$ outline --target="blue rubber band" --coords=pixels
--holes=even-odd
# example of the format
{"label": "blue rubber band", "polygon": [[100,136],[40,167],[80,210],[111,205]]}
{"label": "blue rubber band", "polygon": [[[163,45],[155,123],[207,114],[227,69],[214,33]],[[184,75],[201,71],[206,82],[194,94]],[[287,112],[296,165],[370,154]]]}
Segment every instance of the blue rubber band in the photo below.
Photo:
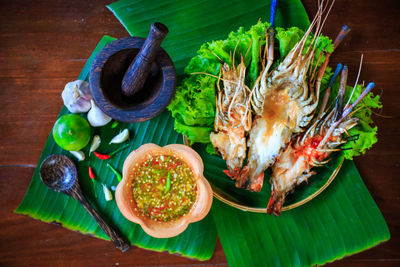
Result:
{"label": "blue rubber band", "polygon": [[274,27],[275,15],[276,14],[277,0],[273,0],[271,1],[270,16],[270,21],[271,27]]}
{"label": "blue rubber band", "polygon": [[342,70],[343,66],[341,63],[339,63],[336,68],[334,73],[331,79],[328,87],[331,88],[333,84],[341,70]]}

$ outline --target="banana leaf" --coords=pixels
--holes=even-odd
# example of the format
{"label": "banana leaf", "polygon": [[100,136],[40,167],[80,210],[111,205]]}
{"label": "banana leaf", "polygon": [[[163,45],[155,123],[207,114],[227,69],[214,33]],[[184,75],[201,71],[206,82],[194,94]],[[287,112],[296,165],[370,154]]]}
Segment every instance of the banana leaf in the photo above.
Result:
{"label": "banana leaf", "polygon": [[321,265],[370,248],[390,238],[390,234],[383,217],[364,184],[353,162],[346,160],[337,176],[330,186],[322,193],[310,202],[292,210],[283,212],[279,217],[268,216],[264,214],[239,211],[219,201],[215,201],[213,208],[214,219],[223,248],[230,266],[310,266]]}
{"label": "banana leaf", "polygon": [[[324,192],[310,202],[296,209],[284,212],[278,218],[260,214],[240,211],[215,200],[213,207],[213,216],[229,265],[234,266],[264,266],[268,265],[281,266],[305,266],[320,265],[369,248],[389,239],[390,234],[383,217],[363,183],[353,162],[345,161],[335,180]],[[225,39],[228,33],[240,27],[249,28],[259,18],[266,22],[270,1],[166,1],[155,3],[144,1],[134,1],[122,0],[109,5],[110,9],[130,33],[139,36],[145,36],[151,23],[157,20],[166,23],[171,33],[162,45],[175,61],[178,75],[182,75],[185,65],[202,43],[212,40]],[[232,182],[221,175],[221,169],[225,167],[222,160],[204,152],[204,147],[195,147],[202,156],[205,166],[205,175],[213,185],[229,193],[254,206],[263,206],[259,199],[264,199],[236,189],[232,186]],[[282,27],[296,26],[304,29],[310,24],[300,1],[279,1],[279,2],[276,24]],[[326,175],[319,180],[312,180],[312,184],[303,193],[308,195],[315,191],[326,180]],[[331,170],[318,170],[329,174],[340,165],[341,157],[336,157],[326,168]],[[260,195],[267,195],[269,189],[264,188]],[[300,195],[298,199],[287,199],[294,202],[304,197]]]}
{"label": "banana leaf", "polygon": [[[210,259],[214,251],[217,237],[215,225],[212,218],[211,213],[202,221],[190,225],[183,233],[176,237],[167,239],[159,239],[150,237],[142,230],[140,226],[125,219],[119,211],[114,201],[107,202],[104,197],[101,184],[106,184],[109,188],[118,184],[117,179],[105,162],[93,156],[88,157],[89,145],[84,150],[87,158],[81,162],[76,162],[81,186],[87,198],[114,227],[134,245],[143,248],[158,251],[166,251],[201,260]],[[109,239],[103,231],[81,205],[75,200],[65,195],[50,190],[40,181],[39,168],[37,167],[23,201],[15,211],[17,213],[27,215],[45,222],[58,222],[64,227],[86,234],[90,234],[103,239]],[[166,111],[153,119],[145,122],[133,124],[120,123],[117,128],[112,129],[111,124],[95,129],[93,134],[99,134],[102,141],[97,151],[107,153],[121,146],[116,144],[108,145],[109,141],[123,129],[128,128],[132,137],[129,141],[129,147],[107,161],[114,167],[121,172],[124,160],[129,152],[137,148],[142,144],[152,142],[162,146],[172,143],[178,143],[183,139],[173,129],[173,121],[169,112]],[[64,154],[72,158],[71,154],[56,145],[51,134],[46,143],[39,161],[39,165],[48,156],[52,154]],[[116,39],[105,36],[101,40],[87,62],[78,78],[87,81],[90,67],[95,55],[107,44]],[[88,173],[89,165],[94,169],[96,176],[94,184],[90,179]],[[69,113],[64,106],[58,116]]]}

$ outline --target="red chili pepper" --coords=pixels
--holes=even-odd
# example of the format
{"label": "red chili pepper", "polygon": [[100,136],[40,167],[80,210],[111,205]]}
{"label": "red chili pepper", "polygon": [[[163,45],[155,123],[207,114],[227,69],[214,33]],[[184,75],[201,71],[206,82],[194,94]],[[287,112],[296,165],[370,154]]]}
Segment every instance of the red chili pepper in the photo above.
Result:
{"label": "red chili pepper", "polygon": [[94,153],[96,157],[97,157],[102,160],[105,160],[110,158],[110,155],[104,154],[99,153],[95,151]]}
{"label": "red chili pepper", "polygon": [[110,158],[117,153],[128,147],[131,144],[126,144],[121,147],[117,149],[109,154],[102,154],[95,151],[94,154],[100,159],[105,160]]}
{"label": "red chili pepper", "polygon": [[97,198],[97,194],[95,182],[95,175],[91,166],[89,166],[88,170],[89,176],[93,184],[93,190],[96,198]]}
{"label": "red chili pepper", "polygon": [[163,178],[160,178],[159,182],[160,180],[160,183],[165,183],[166,179],[166,177],[161,177]]}
{"label": "red chili pepper", "polygon": [[182,203],[183,202],[186,200],[184,196],[182,199]]}
{"label": "red chili pepper", "polygon": [[88,170],[90,179],[94,179],[95,177],[95,175],[93,171],[91,166],[90,165]]}

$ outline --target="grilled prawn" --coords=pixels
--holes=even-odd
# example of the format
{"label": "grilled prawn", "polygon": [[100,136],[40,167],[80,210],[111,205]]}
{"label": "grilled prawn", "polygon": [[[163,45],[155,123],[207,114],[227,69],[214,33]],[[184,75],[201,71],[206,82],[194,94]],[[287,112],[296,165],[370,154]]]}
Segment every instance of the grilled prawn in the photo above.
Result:
{"label": "grilled prawn", "polygon": [[271,197],[268,204],[267,213],[272,214],[279,215],[285,200],[286,195],[293,190],[295,186],[305,181],[314,174],[312,168],[316,166],[320,166],[328,162],[327,157],[334,151],[340,150],[339,146],[347,142],[342,134],[358,124],[358,119],[352,116],[354,107],[372,90],[374,84],[370,83],[359,97],[351,104],[348,103],[343,109],[343,97],[346,86],[347,72],[347,67],[343,68],[339,92],[334,109],[330,112],[321,116],[309,127],[307,131],[293,140],[278,158],[272,169],[271,184],[272,188]]}
{"label": "grilled prawn", "polygon": [[250,130],[251,124],[250,89],[244,84],[246,68],[242,57],[241,63],[236,68],[233,58],[231,67],[225,62],[222,67],[222,73],[223,89],[220,88],[220,78],[217,83],[218,91],[216,97],[216,103],[215,132],[211,132],[210,139],[215,149],[220,153],[227,164],[228,170],[224,172],[230,177],[235,178],[241,169],[246,155],[246,139],[245,134]]}
{"label": "grilled prawn", "polygon": [[[321,81],[329,61],[329,53],[325,54],[325,59],[317,71],[318,63],[313,69],[313,62],[316,47],[323,24],[322,17],[324,10],[321,5],[309,28],[301,39],[278,66],[270,72],[269,70],[273,60],[273,45],[274,31],[271,27],[266,34],[269,39],[269,47],[265,49],[267,63],[255,87],[252,96],[252,104],[255,116],[248,142],[249,151],[248,156],[248,165],[243,168],[237,183],[238,187],[244,187],[252,191],[260,191],[263,185],[264,171],[273,164],[276,158],[291,139],[293,135],[303,132],[304,128],[308,126],[314,115],[318,104]],[[345,25],[334,42],[335,49],[349,30]],[[305,50],[306,41],[315,27],[315,32],[309,47]],[[320,61],[322,53],[317,60]]]}

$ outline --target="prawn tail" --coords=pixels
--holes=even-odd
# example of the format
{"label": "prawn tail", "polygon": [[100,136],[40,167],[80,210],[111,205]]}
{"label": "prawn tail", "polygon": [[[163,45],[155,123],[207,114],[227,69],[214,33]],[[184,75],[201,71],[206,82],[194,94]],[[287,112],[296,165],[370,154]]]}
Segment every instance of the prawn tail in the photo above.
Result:
{"label": "prawn tail", "polygon": [[263,184],[264,176],[264,172],[259,173],[256,177],[248,187],[249,190],[255,192],[260,192],[262,188]]}
{"label": "prawn tail", "polygon": [[283,204],[285,201],[285,194],[283,194],[275,190],[272,190],[270,199],[269,200],[267,208],[267,214],[274,214],[275,216],[279,216],[282,210]]}
{"label": "prawn tail", "polygon": [[245,188],[248,183],[249,171],[249,166],[244,166],[237,175],[236,178],[236,182],[235,186],[239,188]]}

